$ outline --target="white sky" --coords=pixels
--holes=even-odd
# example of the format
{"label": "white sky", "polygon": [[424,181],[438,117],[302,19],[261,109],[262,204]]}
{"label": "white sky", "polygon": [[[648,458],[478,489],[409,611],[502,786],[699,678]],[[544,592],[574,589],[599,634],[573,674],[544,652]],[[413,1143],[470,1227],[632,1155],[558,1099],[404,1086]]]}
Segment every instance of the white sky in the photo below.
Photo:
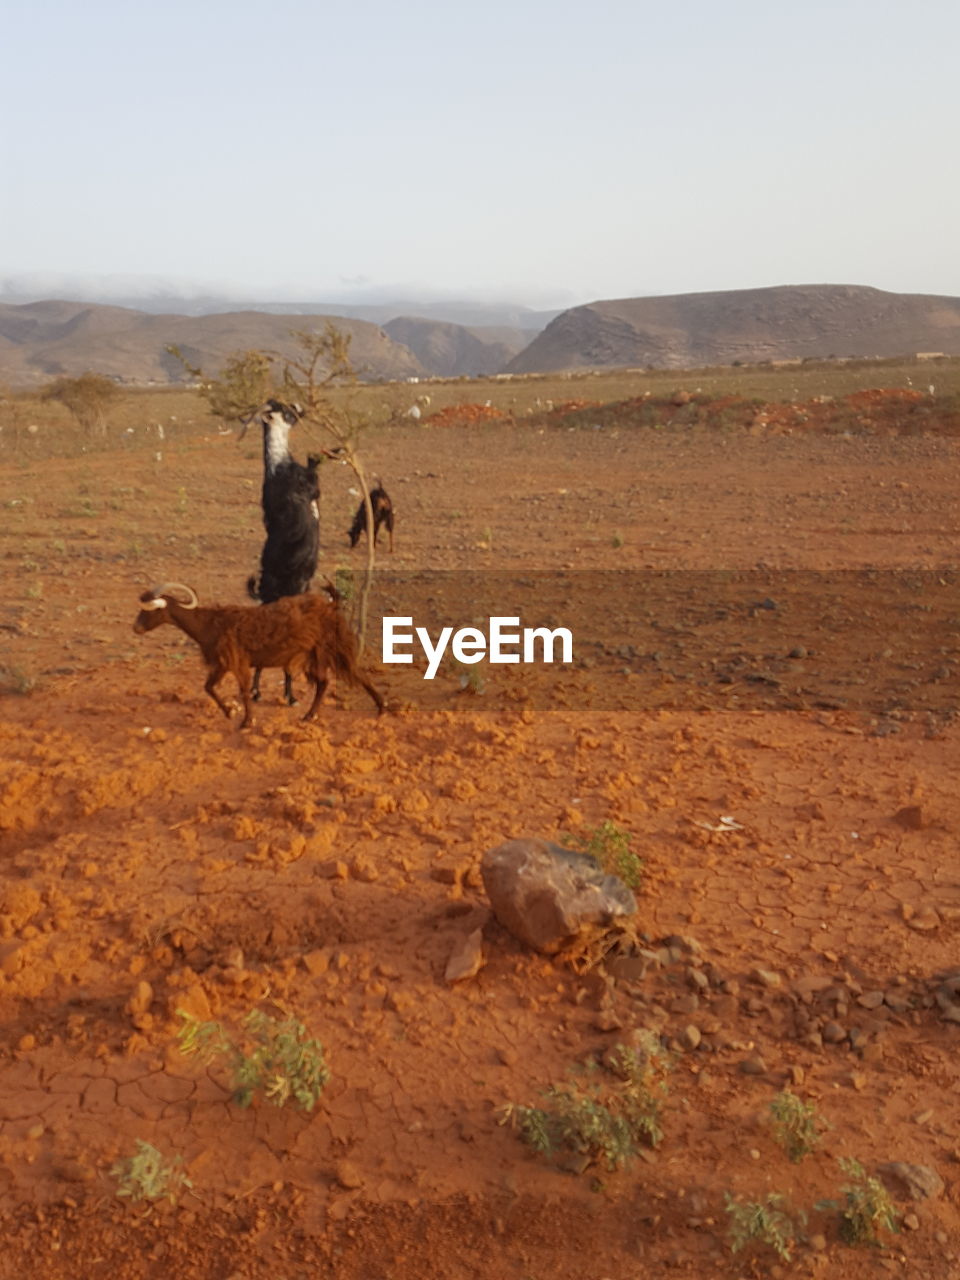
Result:
{"label": "white sky", "polygon": [[956,0],[661,0],[597,0],[593,4],[553,0],[152,0],[6,0],[3,25],[4,67],[0,82],[0,275],[130,276],[270,298],[364,300],[376,295],[479,296],[549,306],[614,297],[797,283],[855,283],[896,290],[960,295],[960,168],[958,164],[960,7]]}

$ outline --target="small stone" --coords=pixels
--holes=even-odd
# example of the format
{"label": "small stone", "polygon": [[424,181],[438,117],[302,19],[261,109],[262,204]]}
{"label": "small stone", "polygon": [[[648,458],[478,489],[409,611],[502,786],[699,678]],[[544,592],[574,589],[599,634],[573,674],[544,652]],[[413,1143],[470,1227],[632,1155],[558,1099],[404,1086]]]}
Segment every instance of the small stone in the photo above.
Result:
{"label": "small stone", "polygon": [[865,993],[857,998],[857,1002],[861,1007],[872,1010],[877,1008],[884,1003],[885,996],[883,990],[874,990]]}
{"label": "small stone", "polygon": [[815,1252],[822,1252],[826,1250],[827,1246],[827,1241],[825,1235],[817,1233],[809,1236],[808,1241],[810,1248]]}
{"label": "small stone", "polygon": [[799,1086],[803,1084],[805,1079],[805,1070],[800,1064],[791,1064],[788,1069],[788,1073],[791,1084],[795,1086]]}
{"label": "small stone", "polygon": [[742,1074],[749,1075],[761,1075],[766,1073],[767,1069],[766,1065],[763,1059],[760,1055],[756,1054],[743,1060],[739,1064],[738,1069]]}
{"label": "small stone", "polygon": [[347,863],[341,860],[327,860],[317,865],[316,874],[322,878],[331,879],[346,880],[349,875],[349,869]]}
{"label": "small stone", "polygon": [[438,866],[431,869],[430,875],[433,880],[437,882],[452,885],[461,883],[463,876],[461,868],[452,866]]}
{"label": "small stone", "polygon": [[686,1050],[696,1050],[700,1044],[702,1038],[700,1029],[694,1024],[689,1024],[683,1028],[678,1040]]}
{"label": "small stone", "polygon": [[479,971],[484,962],[482,942],[483,938],[483,930],[481,926],[457,942],[449,958],[444,975],[446,982],[451,984],[474,977]]}
{"label": "small stone", "polygon": [[929,1167],[901,1162],[888,1162],[878,1166],[877,1175],[891,1193],[901,1199],[918,1200],[939,1198],[944,1192],[944,1182],[938,1173]]}
{"label": "small stone", "polygon": [[631,982],[638,982],[644,978],[650,965],[649,959],[642,955],[627,955],[617,956],[607,962],[606,967],[609,973],[618,981]]}
{"label": "small stone", "polygon": [[133,995],[127,1003],[127,1011],[133,1015],[141,1015],[147,1011],[153,999],[153,988],[147,981],[141,981],[137,986]]}
{"label": "small stone", "polygon": [[336,1166],[335,1175],[337,1182],[342,1188],[350,1190],[360,1188],[363,1184],[364,1180],[356,1166],[350,1160],[342,1159]]}
{"label": "small stone", "polygon": [[796,982],[793,987],[794,992],[802,999],[807,999],[820,992],[827,990],[834,985],[834,979],[826,975],[807,975]]}
{"label": "small stone", "polygon": [[905,920],[907,926],[915,931],[928,932],[935,930],[940,926],[941,920],[936,910],[929,906],[919,908],[917,912]]}
{"label": "small stone", "polygon": [[772,989],[779,988],[782,984],[782,978],[779,973],[761,968],[756,968],[751,971],[751,978],[767,988]]}
{"label": "small stone", "polygon": [[827,1021],[822,1028],[822,1037],[824,1042],[830,1044],[839,1044],[847,1038],[847,1032],[839,1023],[832,1021]]}
{"label": "small stone", "polygon": [[902,1224],[907,1230],[914,1231],[919,1230],[920,1226],[920,1221],[916,1214],[912,1213],[903,1214],[902,1220]]}
{"label": "small stone", "polygon": [[894,816],[894,821],[902,827],[908,830],[920,830],[924,825],[921,805],[911,805],[901,808]]}
{"label": "small stone", "polygon": [[302,955],[302,961],[308,973],[315,977],[321,976],[328,971],[330,959],[328,952],[321,949],[317,949]]}
{"label": "small stone", "polygon": [[378,880],[380,875],[379,870],[369,859],[359,856],[354,859],[350,869],[353,878],[364,883],[372,883]]}
{"label": "small stone", "polygon": [[596,1029],[603,1032],[611,1032],[621,1029],[623,1025],[622,1020],[614,1013],[612,1009],[605,1009],[600,1011],[595,1019],[593,1024]]}

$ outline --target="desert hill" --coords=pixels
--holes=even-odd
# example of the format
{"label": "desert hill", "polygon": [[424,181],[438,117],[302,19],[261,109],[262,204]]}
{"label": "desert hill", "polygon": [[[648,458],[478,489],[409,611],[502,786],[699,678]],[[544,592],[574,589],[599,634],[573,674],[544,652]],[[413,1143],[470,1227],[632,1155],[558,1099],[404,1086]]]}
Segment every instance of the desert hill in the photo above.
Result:
{"label": "desert hill", "polygon": [[273,315],[249,311],[200,316],[158,315],[120,307],[64,301],[47,301],[13,306],[0,304],[0,380],[18,386],[36,385],[58,375],[74,376],[91,369],[133,384],[178,382],[185,377],[182,367],[165,349],[172,343],[179,346],[188,360],[212,372],[220,369],[229,356],[247,349],[266,349],[294,353],[291,329],[321,329],[328,318],[352,336],[351,353],[356,366],[368,380],[421,376],[424,371],[414,356],[375,325],[365,321],[317,315]]}
{"label": "desert hill", "polygon": [[409,349],[428,373],[435,376],[482,376],[497,373],[527,346],[531,337],[530,331],[503,326],[471,327],[418,317],[397,317],[382,326],[389,336]]}
{"label": "desert hill", "polygon": [[886,292],[868,287],[837,285],[779,287],[603,301],[573,308],[556,317],[505,369],[512,373],[544,372],[600,367],[644,366],[678,368],[803,357],[888,356],[924,351],[960,354],[960,298]]}

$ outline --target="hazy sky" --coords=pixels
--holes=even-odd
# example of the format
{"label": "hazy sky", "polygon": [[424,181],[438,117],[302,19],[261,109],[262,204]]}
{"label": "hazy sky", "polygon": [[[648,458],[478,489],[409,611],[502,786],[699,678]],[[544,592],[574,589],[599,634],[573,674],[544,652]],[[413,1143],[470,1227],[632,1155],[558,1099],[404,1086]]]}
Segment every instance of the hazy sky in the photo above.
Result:
{"label": "hazy sky", "polygon": [[796,283],[851,283],[960,296],[960,167],[958,163],[960,7],[956,0],[728,0],[598,0],[591,4],[557,0],[338,0],[5,0],[3,30],[0,275],[134,276],[274,298],[365,300],[370,293],[488,297],[548,306],[613,297]]}

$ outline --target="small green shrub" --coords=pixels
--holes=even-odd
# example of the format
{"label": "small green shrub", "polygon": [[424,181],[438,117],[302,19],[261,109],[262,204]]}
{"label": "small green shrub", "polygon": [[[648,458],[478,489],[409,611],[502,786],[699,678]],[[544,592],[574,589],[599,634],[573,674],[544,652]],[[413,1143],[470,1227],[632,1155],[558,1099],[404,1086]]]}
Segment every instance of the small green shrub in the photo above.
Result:
{"label": "small green shrub", "polygon": [[138,1139],[136,1155],[118,1161],[112,1167],[109,1173],[119,1181],[116,1195],[138,1201],[143,1200],[156,1201],[165,1199],[172,1203],[176,1202],[182,1190],[192,1188],[193,1184],[179,1166],[183,1161],[179,1155],[167,1162],[161,1152],[148,1143]]}
{"label": "small green shrub", "polygon": [[458,683],[462,692],[477,696],[482,695],[486,690],[486,683],[476,665],[455,662],[455,668],[458,673]]}
{"label": "small green shrub", "polygon": [[339,567],[335,571],[334,587],[342,603],[349,603],[356,594],[356,584],[353,571],[349,568]]}
{"label": "small green shrub", "polygon": [[566,847],[585,854],[594,859],[605,872],[618,876],[629,888],[638,888],[642,881],[643,860],[631,849],[631,835],[607,818],[592,830],[577,834],[561,833],[560,839]]}
{"label": "small green shrub", "polygon": [[844,1197],[843,1202],[821,1201],[815,1207],[821,1210],[837,1210],[840,1214],[839,1235],[844,1242],[853,1246],[865,1244],[880,1245],[880,1231],[898,1233],[897,1212],[887,1191],[879,1179],[867,1175],[862,1165],[854,1159],[841,1157],[838,1162],[843,1172],[852,1181],[841,1187]]}
{"label": "small green shrub", "polygon": [[804,1214],[797,1214],[797,1224],[784,1207],[785,1199],[780,1193],[768,1193],[763,1200],[743,1202],[726,1193],[725,1198],[725,1208],[730,1220],[729,1233],[732,1253],[736,1253],[752,1242],[768,1245],[786,1262],[791,1258],[790,1245],[797,1237],[797,1225],[803,1225]]}
{"label": "small green shrub", "polygon": [[792,1162],[799,1162],[817,1147],[821,1139],[821,1127],[823,1123],[817,1115],[814,1104],[804,1102],[787,1089],[776,1095],[770,1105],[773,1124],[774,1137]]}
{"label": "small green shrub", "polygon": [[178,1036],[180,1051],[186,1055],[196,1054],[201,1062],[221,1061],[230,1073],[235,1100],[240,1106],[247,1107],[259,1091],[276,1106],[284,1106],[292,1097],[304,1111],[311,1111],[330,1077],[321,1043],[315,1039],[306,1039],[306,1028],[294,1017],[277,1020],[258,1010],[250,1011],[243,1022],[243,1031],[239,1040],[227,1033],[220,1023],[199,1021],[181,1010],[177,1013],[184,1021]]}
{"label": "small green shrub", "polygon": [[545,1107],[531,1107],[509,1104],[503,1108],[501,1123],[512,1123],[522,1140],[550,1161],[563,1154],[582,1160],[581,1170],[600,1161],[611,1171],[630,1163],[640,1145],[656,1146],[662,1139],[661,1111],[666,1094],[670,1059],[653,1033],[645,1033],[637,1047],[617,1046],[607,1055],[602,1066],[592,1059],[586,1066],[583,1081],[560,1086],[551,1086],[544,1091]]}

